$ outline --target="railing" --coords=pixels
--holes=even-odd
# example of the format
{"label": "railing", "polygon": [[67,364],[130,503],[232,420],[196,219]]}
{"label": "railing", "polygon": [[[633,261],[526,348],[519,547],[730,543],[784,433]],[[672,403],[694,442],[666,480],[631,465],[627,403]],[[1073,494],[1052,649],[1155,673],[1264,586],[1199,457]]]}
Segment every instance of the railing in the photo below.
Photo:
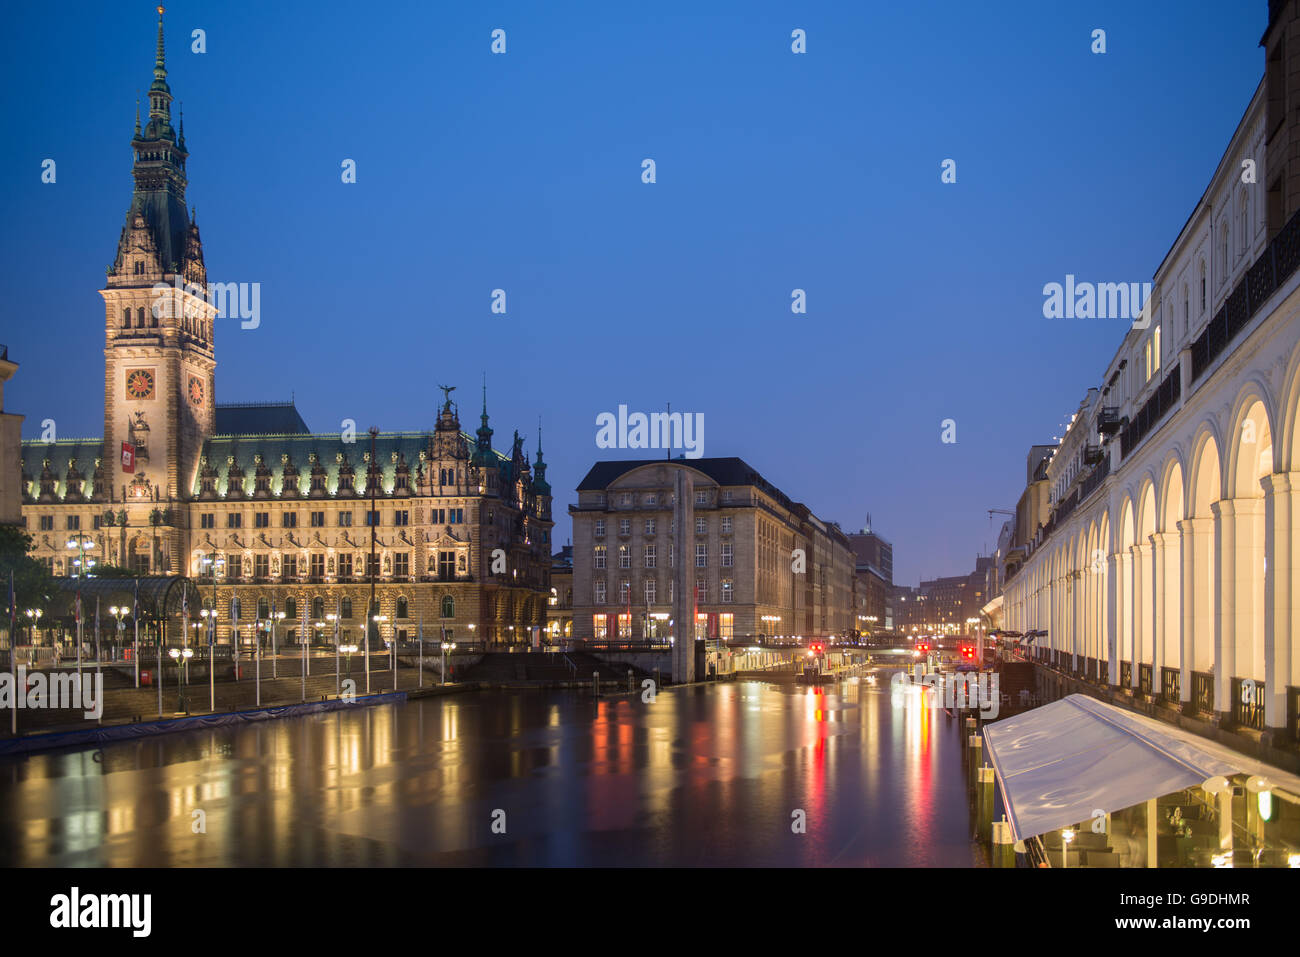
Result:
{"label": "railing", "polygon": [[1161,697],[1165,702],[1177,705],[1180,701],[1180,670],[1176,668],[1164,667],[1161,670]]}
{"label": "railing", "polygon": [[1198,711],[1207,714],[1212,714],[1214,710],[1214,681],[1212,673],[1193,672],[1192,702]]}
{"label": "railing", "polygon": [[1132,687],[1132,663],[1128,661],[1121,661],[1120,666],[1120,685],[1122,688],[1129,689]]}
{"label": "railing", "polygon": [[[1240,727],[1246,727],[1263,732],[1265,715],[1263,688],[1265,683],[1252,681],[1250,686],[1245,685],[1245,679],[1232,677],[1232,720]],[[1245,691],[1249,687],[1249,692]]]}
{"label": "railing", "polygon": [[1144,694],[1150,696],[1153,692],[1153,670],[1151,665],[1147,664],[1139,664],[1139,691]]}
{"label": "railing", "polygon": [[1175,364],[1156,390],[1121,433],[1121,451],[1126,458],[1156,426],[1165,415],[1174,408],[1180,396],[1181,386],[1179,366]]}
{"label": "railing", "polygon": [[1270,296],[1287,280],[1300,264],[1300,214],[1296,214],[1282,228],[1257,261],[1253,264],[1200,336],[1191,346],[1193,381],[1199,379],[1213,362],[1242,330]]}

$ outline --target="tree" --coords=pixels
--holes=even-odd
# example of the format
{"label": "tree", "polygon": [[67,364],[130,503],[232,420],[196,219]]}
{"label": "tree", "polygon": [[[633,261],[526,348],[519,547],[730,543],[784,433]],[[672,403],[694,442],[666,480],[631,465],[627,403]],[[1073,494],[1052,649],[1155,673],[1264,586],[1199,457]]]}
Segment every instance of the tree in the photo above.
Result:
{"label": "tree", "polygon": [[9,580],[12,571],[16,597],[15,618],[23,618],[25,608],[41,608],[47,610],[55,588],[50,574],[46,567],[28,554],[33,542],[33,537],[20,527],[11,525],[0,525],[0,606],[3,610],[3,624],[7,626],[10,612],[9,605]]}

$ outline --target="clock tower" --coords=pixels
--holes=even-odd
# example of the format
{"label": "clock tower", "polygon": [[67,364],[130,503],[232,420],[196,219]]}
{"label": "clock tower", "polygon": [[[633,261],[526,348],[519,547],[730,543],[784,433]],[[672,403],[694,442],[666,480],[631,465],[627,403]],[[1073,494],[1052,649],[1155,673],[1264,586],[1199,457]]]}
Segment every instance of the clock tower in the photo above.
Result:
{"label": "clock tower", "polygon": [[154,78],[148,94],[148,121],[142,128],[138,103],[132,143],[134,190],[113,263],[100,293],[105,302],[105,401],[104,462],[110,468],[112,497],[136,511],[168,508],[191,493],[204,439],[213,431],[214,353],[213,322],[216,311],[205,299],[206,273],[198,227],[185,206],[186,153],[182,112],[178,130],[172,126],[172,98],[166,77],[162,12],[160,5]]}

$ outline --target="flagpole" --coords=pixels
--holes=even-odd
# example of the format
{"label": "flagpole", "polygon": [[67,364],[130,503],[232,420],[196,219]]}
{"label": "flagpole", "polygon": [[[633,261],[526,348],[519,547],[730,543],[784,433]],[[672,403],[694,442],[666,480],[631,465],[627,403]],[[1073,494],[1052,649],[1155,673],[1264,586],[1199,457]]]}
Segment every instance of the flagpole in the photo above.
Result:
{"label": "flagpole", "polygon": [[421,612],[418,635],[418,649],[417,654],[419,679],[417,687],[422,688],[422,670],[423,648],[423,615]]}
{"label": "flagpole", "polygon": [[14,572],[11,567],[9,596],[10,602],[10,650],[12,681],[11,733],[16,737],[17,733],[17,711],[19,691],[17,671],[16,624],[16,594],[14,584]]}
{"label": "flagpole", "polygon": [[138,576],[135,581],[135,596],[133,608],[133,654],[135,686],[138,690],[140,686],[139,647],[139,621]]}
{"label": "flagpole", "polygon": [[158,708],[160,719],[163,715],[163,681],[162,658],[162,637],[161,624],[157,626],[157,637],[156,641],[157,655],[157,668]]}
{"label": "flagpole", "polygon": [[334,641],[336,649],[336,694],[341,691],[340,665],[340,632],[341,610],[341,596],[336,596],[336,611],[334,621]]}
{"label": "flagpole", "polygon": [[[97,594],[96,601],[95,635],[96,649],[97,681],[97,691],[102,697],[102,664],[100,618],[100,599]],[[102,724],[102,716],[103,710],[101,706],[97,721]]]}
{"label": "flagpole", "polygon": [[[209,653],[208,657],[210,686],[210,711],[215,712],[215,662],[214,658],[215,648],[216,617],[217,613],[215,598],[214,598],[212,613],[210,617],[208,633],[209,643]],[[214,579],[215,577],[215,564],[214,566]]]}
{"label": "flagpole", "polygon": [[80,587],[80,572],[77,597],[77,665],[78,687],[80,687],[82,671],[83,616],[82,597]]}
{"label": "flagpole", "polygon": [[237,587],[232,587],[232,634],[234,678],[237,683],[240,676],[238,646],[239,638],[238,634],[239,620],[239,613],[242,609],[238,603],[237,592]]}
{"label": "flagpole", "polygon": [[[260,707],[260,663],[261,659],[260,650],[261,646],[260,629],[260,618],[254,630],[255,638],[255,702],[256,706]],[[272,618],[274,614],[274,606],[271,607]]]}

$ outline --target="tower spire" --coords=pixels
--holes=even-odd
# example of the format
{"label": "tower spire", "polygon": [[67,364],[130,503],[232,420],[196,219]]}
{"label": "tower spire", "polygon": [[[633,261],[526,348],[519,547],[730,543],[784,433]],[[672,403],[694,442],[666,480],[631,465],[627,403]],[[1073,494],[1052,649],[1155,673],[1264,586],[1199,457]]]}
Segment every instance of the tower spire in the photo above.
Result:
{"label": "tower spire", "polygon": [[158,29],[155,71],[155,80],[165,80],[166,75],[165,62],[165,52],[163,22],[163,15],[166,9],[161,5],[157,6],[158,18]]}

